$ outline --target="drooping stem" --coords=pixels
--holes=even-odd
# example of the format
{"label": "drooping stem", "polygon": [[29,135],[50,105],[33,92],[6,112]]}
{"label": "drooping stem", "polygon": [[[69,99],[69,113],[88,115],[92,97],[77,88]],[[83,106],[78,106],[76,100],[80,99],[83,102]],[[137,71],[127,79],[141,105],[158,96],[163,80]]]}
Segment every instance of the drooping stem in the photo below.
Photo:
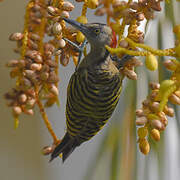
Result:
{"label": "drooping stem", "polygon": [[48,117],[45,111],[44,107],[42,103],[39,99],[38,92],[39,92],[39,88],[37,85],[35,91],[36,98],[36,102],[38,106],[42,117],[47,128],[49,132],[53,138],[55,144],[58,144],[59,142],[58,138],[56,136],[50,123],[48,119]]}

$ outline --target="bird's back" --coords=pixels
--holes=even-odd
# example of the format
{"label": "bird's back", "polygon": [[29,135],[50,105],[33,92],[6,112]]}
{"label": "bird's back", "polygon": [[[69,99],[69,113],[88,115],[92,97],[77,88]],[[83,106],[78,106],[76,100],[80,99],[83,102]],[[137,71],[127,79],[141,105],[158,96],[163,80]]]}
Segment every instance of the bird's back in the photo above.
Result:
{"label": "bird's back", "polygon": [[105,63],[100,63],[99,65],[95,65],[78,69],[72,76],[69,83],[68,88],[67,94],[66,115],[67,133],[73,138],[75,138],[79,145],[83,142],[88,140],[94,136],[105,124],[112,114],[118,102],[120,96],[121,88],[122,78],[118,70],[109,58]]}

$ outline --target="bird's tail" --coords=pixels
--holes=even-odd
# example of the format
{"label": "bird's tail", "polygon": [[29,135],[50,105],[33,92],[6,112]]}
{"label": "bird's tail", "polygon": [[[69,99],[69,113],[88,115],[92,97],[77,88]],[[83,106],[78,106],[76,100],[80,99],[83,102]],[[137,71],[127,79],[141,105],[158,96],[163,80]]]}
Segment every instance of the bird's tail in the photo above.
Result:
{"label": "bird's tail", "polygon": [[69,133],[66,133],[59,145],[58,145],[52,153],[51,156],[50,162],[55,158],[61,154],[62,152],[62,158],[63,162],[65,161],[74,150],[78,145],[77,144],[77,140],[75,138],[71,138],[68,134]]}

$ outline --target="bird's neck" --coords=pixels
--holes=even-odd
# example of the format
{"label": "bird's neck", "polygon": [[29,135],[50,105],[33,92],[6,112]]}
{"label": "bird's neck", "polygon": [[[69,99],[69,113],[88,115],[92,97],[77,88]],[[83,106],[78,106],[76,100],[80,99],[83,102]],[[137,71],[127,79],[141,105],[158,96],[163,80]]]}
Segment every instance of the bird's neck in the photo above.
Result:
{"label": "bird's neck", "polygon": [[109,53],[105,47],[95,47],[91,46],[91,50],[90,51],[84,59],[83,59],[78,68],[79,69],[87,67],[97,66],[99,64],[104,62],[109,58],[107,58],[109,55]]}
{"label": "bird's neck", "polygon": [[109,55],[109,53],[105,47],[97,47],[91,46],[91,49],[88,55],[87,56],[88,59],[87,62],[89,65],[94,65],[92,66],[96,65],[95,66],[101,63],[104,63],[107,59],[107,58]]}
{"label": "bird's neck", "polygon": [[109,54],[109,53],[105,47],[103,47],[91,46],[91,49],[89,55],[95,58],[94,60],[98,61],[96,60],[100,59],[106,59],[106,58]]}

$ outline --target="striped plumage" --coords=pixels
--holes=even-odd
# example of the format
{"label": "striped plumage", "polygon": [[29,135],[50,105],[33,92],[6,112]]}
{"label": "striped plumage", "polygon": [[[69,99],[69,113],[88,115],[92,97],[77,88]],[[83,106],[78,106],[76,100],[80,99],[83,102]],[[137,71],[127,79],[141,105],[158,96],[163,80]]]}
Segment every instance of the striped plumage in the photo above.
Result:
{"label": "striped plumage", "polygon": [[79,69],[73,74],[69,83],[68,89],[66,111],[66,115],[67,131],[72,137],[76,137],[80,143],[90,139],[92,137],[100,130],[111,116],[116,106],[120,96],[121,88],[121,83],[122,79],[118,70],[116,72],[112,72],[111,67],[113,62],[107,57],[107,62],[99,65],[95,65],[87,68]]}
{"label": "striped plumage", "polygon": [[55,149],[51,156],[51,161],[60,154],[62,153],[63,162],[71,154],[74,149],[82,143],[90,139],[97,134],[100,129],[104,126],[107,121],[111,116],[118,102],[120,96],[121,88],[123,77],[114,63],[105,47],[106,44],[110,44],[112,39],[111,30],[110,28],[103,24],[98,24],[96,23],[83,25],[72,20],[64,19],[69,23],[76,27],[83,32],[87,39],[91,45],[91,50],[89,54],[84,58],[70,79],[67,91],[66,118],[67,131],[64,137],[59,145]]}

